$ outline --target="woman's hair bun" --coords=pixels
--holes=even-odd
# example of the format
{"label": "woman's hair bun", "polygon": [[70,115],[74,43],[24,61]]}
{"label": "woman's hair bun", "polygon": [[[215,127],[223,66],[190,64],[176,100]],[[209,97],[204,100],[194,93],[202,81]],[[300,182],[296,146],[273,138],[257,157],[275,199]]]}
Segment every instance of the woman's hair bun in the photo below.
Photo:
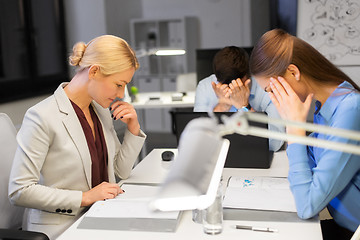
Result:
{"label": "woman's hair bun", "polygon": [[79,42],[74,45],[72,54],[69,58],[69,61],[70,65],[75,66],[79,66],[81,60],[84,54],[86,48],[86,44],[83,42]]}

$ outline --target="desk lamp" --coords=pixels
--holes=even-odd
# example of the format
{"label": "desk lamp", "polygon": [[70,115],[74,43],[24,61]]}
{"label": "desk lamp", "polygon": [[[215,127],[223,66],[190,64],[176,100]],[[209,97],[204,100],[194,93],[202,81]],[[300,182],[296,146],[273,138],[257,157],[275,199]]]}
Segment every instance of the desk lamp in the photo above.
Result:
{"label": "desk lamp", "polygon": [[[222,115],[223,124],[219,124],[214,116],[211,118],[198,118],[189,122],[180,138],[178,151],[178,155],[160,189],[159,193],[156,198],[151,202],[150,206],[154,209],[166,211],[200,209],[204,209],[211,205],[215,198],[218,185],[220,180],[226,157],[229,145],[227,140],[221,137],[225,135],[235,133],[245,135],[252,135],[260,137],[277,139],[325,148],[329,148],[341,151],[360,155],[360,146],[352,144],[348,144],[319,139],[307,136],[301,136],[271,131],[265,128],[250,126],[248,122],[249,121],[298,127],[306,130],[338,136],[349,139],[360,141],[360,132],[333,128],[316,124],[291,121],[286,120],[269,118],[263,114],[247,112],[238,112],[229,117]],[[214,115],[212,112],[208,115]]]}
{"label": "desk lamp", "polygon": [[212,204],[215,198],[230,143],[228,139],[223,139],[219,133],[220,129],[216,119],[208,118],[200,118],[190,121],[184,130],[180,138],[177,156],[173,163],[156,199],[149,204],[154,209],[164,211],[184,210],[193,209],[204,209]]}

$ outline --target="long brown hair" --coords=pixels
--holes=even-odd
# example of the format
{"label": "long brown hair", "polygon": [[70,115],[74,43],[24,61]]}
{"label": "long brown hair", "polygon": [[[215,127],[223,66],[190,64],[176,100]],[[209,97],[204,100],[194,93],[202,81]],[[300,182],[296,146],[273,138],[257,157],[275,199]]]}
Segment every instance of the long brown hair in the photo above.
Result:
{"label": "long brown hair", "polygon": [[355,83],[343,72],[339,69],[308,43],[296,37],[289,34],[285,31],[281,29],[273,29],[264,34],[257,43],[252,51],[249,62],[251,75],[264,77],[281,76],[285,74],[287,68],[291,63],[297,66],[302,74],[309,77],[318,83],[325,85],[332,83],[338,85],[345,81],[346,81],[353,85],[356,89],[360,91],[359,86]]}

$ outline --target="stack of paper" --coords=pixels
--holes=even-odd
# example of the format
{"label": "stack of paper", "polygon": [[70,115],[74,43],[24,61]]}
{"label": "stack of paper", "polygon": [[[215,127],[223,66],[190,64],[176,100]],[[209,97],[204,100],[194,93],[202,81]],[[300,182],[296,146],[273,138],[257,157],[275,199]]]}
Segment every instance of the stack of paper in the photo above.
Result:
{"label": "stack of paper", "polygon": [[173,212],[165,212],[153,211],[149,207],[149,203],[155,196],[159,190],[158,186],[131,184],[124,184],[120,187],[125,190],[125,193],[118,195],[116,198],[108,200],[95,202],[85,215],[78,228],[93,229],[120,230],[149,231],[172,232],[176,230],[177,225],[180,213],[179,211]]}
{"label": "stack of paper", "polygon": [[231,177],[228,183],[223,203],[224,208],[252,209],[259,210],[283,211],[288,212],[296,212],[296,207],[294,199],[289,186],[288,178],[268,177]]}

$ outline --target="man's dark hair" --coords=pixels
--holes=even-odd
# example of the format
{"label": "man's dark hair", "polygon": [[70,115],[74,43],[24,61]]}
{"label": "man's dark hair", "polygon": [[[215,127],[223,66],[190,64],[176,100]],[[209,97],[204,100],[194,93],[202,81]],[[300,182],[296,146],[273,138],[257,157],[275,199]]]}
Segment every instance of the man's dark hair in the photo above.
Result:
{"label": "man's dark hair", "polygon": [[243,49],[235,46],[227,46],[222,49],[216,53],[213,59],[213,70],[216,77],[218,81],[224,84],[229,84],[233,80],[239,78],[241,79],[245,76],[249,76],[249,56],[247,52]]}

